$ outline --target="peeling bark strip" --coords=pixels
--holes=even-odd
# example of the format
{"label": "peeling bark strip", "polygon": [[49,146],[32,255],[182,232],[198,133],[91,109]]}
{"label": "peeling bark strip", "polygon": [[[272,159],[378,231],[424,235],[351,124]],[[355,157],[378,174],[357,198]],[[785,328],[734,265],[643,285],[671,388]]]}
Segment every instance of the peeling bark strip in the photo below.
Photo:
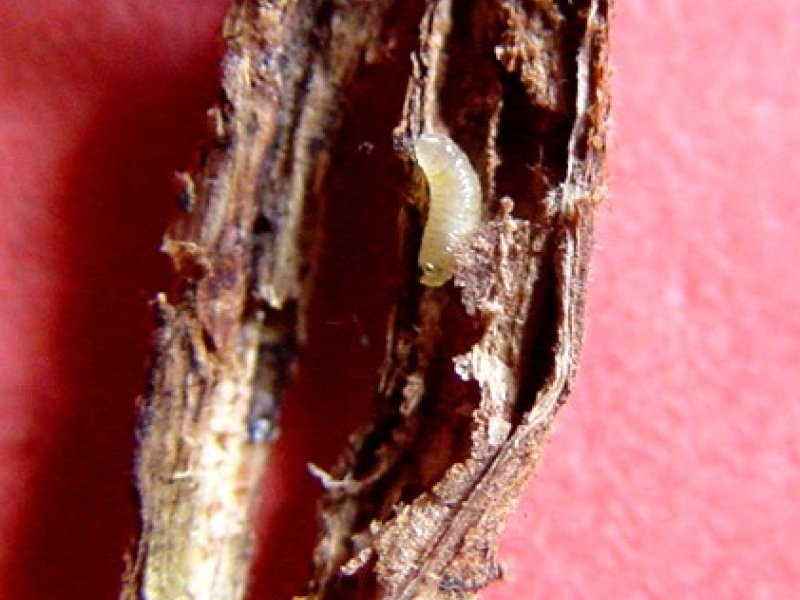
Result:
{"label": "peeling bark strip", "polygon": [[[399,284],[376,401],[379,413],[331,475],[319,473],[326,489],[321,512],[323,531],[315,556],[309,599],[467,599],[500,575],[494,549],[504,521],[535,468],[557,410],[569,391],[581,342],[583,306],[594,207],[603,199],[609,0],[238,0],[227,19],[222,106],[210,111],[213,141],[197,174],[182,175],[184,216],[170,230],[164,246],[176,265],[176,290],[156,300],[161,325],[142,417],[137,473],[142,505],[142,531],[121,598],[234,600],[244,597],[249,559],[253,498],[277,424],[277,414],[304,332],[303,320],[323,226],[321,202],[362,202],[370,194],[417,197],[420,206],[405,205],[400,214],[401,260],[391,275]],[[420,285],[417,264],[425,193],[423,180],[408,160],[406,182],[362,186],[358,172],[331,173],[343,148],[336,139],[339,125],[373,118],[379,139],[404,141],[426,132],[448,135],[464,150],[480,179],[486,220],[455,259],[454,283],[431,289]],[[402,115],[404,76],[366,94],[358,82],[377,81],[376,69],[410,74]],[[401,157],[378,149],[380,173],[400,172]],[[367,96],[374,113],[341,111],[348,102]]]}
{"label": "peeling bark strip", "polygon": [[325,169],[327,150],[338,120],[339,89],[349,81],[367,46],[379,30],[388,1],[354,2],[338,11],[326,0],[273,1],[241,0],[231,9],[224,31],[229,47],[224,63],[223,103],[210,112],[214,141],[198,174],[181,176],[186,186],[180,202],[187,212],[167,236],[164,247],[174,261],[178,281],[173,295],[159,295],[157,307],[161,322],[148,393],[144,402],[137,469],[143,528],[121,597],[154,600],[204,599],[225,600],[243,598],[249,565],[253,497],[267,454],[263,442],[274,436],[274,423],[298,341],[302,341],[303,274],[314,239],[305,235],[317,185]]}
{"label": "peeling bark strip", "polygon": [[[449,134],[478,166],[489,211],[495,214],[457,258],[455,286],[424,290],[416,282],[413,264],[406,267],[406,291],[396,305],[377,402],[381,417],[355,440],[351,450],[332,474],[321,477],[326,490],[322,511],[324,530],[315,555],[315,573],[308,599],[336,598],[398,600],[469,599],[502,573],[494,555],[497,539],[524,486],[534,472],[557,410],[569,393],[582,340],[584,295],[592,237],[594,208],[604,197],[605,128],[609,101],[607,60],[609,0],[552,0],[464,2],[457,0],[434,0],[421,23],[421,41],[397,137],[402,140],[427,132]],[[420,239],[413,216],[401,220],[406,247],[413,247]]]}

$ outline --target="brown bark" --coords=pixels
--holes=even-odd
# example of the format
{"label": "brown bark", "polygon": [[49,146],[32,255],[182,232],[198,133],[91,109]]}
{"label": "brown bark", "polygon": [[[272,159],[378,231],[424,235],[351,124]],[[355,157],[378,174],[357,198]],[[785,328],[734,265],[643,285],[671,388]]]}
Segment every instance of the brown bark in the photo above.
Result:
{"label": "brown bark", "polygon": [[[330,475],[317,471],[326,489],[321,510],[323,526],[308,598],[470,598],[501,573],[493,553],[502,525],[535,468],[557,410],[568,394],[581,342],[584,298],[594,208],[604,195],[605,126],[608,107],[608,0],[378,2],[263,2],[240,0],[230,13],[225,30],[229,48],[224,65],[224,101],[211,112],[214,141],[199,172],[186,178],[186,214],[172,229],[164,246],[175,262],[178,283],[172,295],[158,297],[161,327],[142,419],[138,480],[142,501],[142,533],[123,593],[124,598],[243,598],[247,576],[253,499],[297,347],[304,342],[303,317],[318,264],[317,248],[324,234],[322,207],[340,197],[368,202],[370,192],[356,172],[337,172],[337,131],[344,120],[375,119],[374,130],[401,142],[425,129],[449,134],[468,154],[482,181],[487,219],[469,246],[458,253],[455,283],[429,290],[419,284],[416,259],[424,213],[424,184],[403,153],[377,153],[387,173],[400,173],[380,190],[397,199],[401,258],[391,273],[376,273],[376,282],[397,281],[385,361],[376,395],[377,415]],[[343,113],[342,107],[364,92],[364,71],[385,68],[406,73],[372,98],[371,114]]]}

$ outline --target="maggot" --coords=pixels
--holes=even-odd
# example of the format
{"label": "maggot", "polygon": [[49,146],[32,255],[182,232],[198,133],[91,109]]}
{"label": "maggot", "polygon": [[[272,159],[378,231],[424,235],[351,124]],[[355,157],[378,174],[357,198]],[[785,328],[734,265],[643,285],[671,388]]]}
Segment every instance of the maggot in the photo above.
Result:
{"label": "maggot", "polygon": [[423,284],[432,287],[441,286],[453,276],[454,253],[458,246],[469,240],[479,226],[481,219],[482,195],[479,179],[465,153],[446,135],[427,133],[411,140],[413,159],[422,171],[428,183],[429,197],[428,214],[419,252],[418,263],[423,274],[420,280]]}

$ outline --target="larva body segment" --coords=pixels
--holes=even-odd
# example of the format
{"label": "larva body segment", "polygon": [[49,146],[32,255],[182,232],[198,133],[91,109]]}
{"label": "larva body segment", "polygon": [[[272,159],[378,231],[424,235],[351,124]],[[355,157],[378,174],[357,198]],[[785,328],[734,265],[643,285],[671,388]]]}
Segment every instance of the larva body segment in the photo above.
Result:
{"label": "larva body segment", "polygon": [[467,241],[479,226],[481,219],[482,194],[479,180],[466,154],[447,136],[436,134],[423,134],[411,142],[415,161],[427,179],[430,200],[426,225],[423,234],[418,261],[423,274],[420,280],[423,284],[432,287],[441,286],[452,277],[454,264],[454,252],[457,246]]}

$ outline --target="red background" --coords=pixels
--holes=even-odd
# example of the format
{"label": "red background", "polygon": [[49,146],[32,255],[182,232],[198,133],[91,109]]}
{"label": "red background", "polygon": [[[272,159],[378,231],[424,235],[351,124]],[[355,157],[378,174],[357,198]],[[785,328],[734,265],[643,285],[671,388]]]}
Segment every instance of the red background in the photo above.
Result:
{"label": "red background", "polygon": [[[510,524],[502,548],[509,578],[484,596],[492,600],[519,598],[800,598],[800,402],[800,283],[796,266],[800,259],[800,70],[800,14],[795,1],[631,0],[619,3],[614,28],[615,102],[609,203],[600,210],[585,353],[576,392],[562,414],[538,477]],[[83,0],[0,2],[0,498],[0,598],[115,599],[123,552],[136,522],[131,483],[133,400],[141,391],[151,325],[147,300],[170,280],[166,260],[156,252],[173,203],[172,172],[186,166],[205,129],[204,111],[215,100],[220,49],[217,33],[227,0]],[[299,590],[313,533],[308,524],[317,488],[302,466],[309,459],[326,467],[358,419],[319,398],[303,403],[302,388],[287,408],[284,434],[265,488],[264,530],[272,539],[261,555],[255,589],[260,598],[286,598]]]}

